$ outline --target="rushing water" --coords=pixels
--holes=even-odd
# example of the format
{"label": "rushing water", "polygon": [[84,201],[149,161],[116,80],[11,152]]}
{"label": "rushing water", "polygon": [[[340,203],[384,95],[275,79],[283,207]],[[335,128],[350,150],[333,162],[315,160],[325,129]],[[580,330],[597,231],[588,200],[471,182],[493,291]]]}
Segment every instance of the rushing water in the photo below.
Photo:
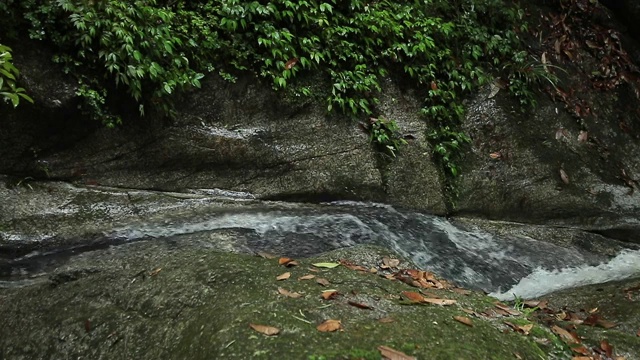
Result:
{"label": "rushing water", "polygon": [[[640,250],[625,250],[613,258],[587,252],[579,249],[563,247],[523,236],[497,237],[482,231],[467,231],[455,226],[446,219],[418,213],[399,211],[389,206],[344,202],[320,205],[297,205],[208,212],[206,215],[176,216],[129,226],[103,234],[100,243],[131,241],[155,238],[177,239],[184,241],[212,232],[234,230],[239,240],[233,244],[233,250],[248,251],[266,251],[294,257],[308,256],[335,249],[364,244],[373,244],[392,249],[414,261],[420,268],[431,271],[461,286],[483,290],[503,299],[516,295],[528,298],[570,287],[640,276]],[[33,254],[18,260],[23,263],[40,258],[43,254]]]}

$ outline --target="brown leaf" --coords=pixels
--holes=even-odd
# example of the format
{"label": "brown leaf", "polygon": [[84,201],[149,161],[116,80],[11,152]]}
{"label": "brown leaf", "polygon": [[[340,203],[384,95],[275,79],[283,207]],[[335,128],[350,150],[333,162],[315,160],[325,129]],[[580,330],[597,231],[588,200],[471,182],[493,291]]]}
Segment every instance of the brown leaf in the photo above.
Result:
{"label": "brown leaf", "polygon": [[489,154],[490,158],[495,159],[500,159],[502,156],[500,152],[494,152]]}
{"label": "brown leaf", "polygon": [[290,258],[285,257],[281,257],[279,260],[279,264],[288,267],[294,266],[298,266],[299,264],[298,262]]}
{"label": "brown leaf", "polygon": [[438,87],[435,81],[432,81],[430,85],[431,85],[431,89],[435,91],[436,89],[437,91]]}
{"label": "brown leaf", "polygon": [[607,329],[612,328],[617,326],[617,324],[603,319],[598,319],[596,323],[597,326]]}
{"label": "brown leaf", "polygon": [[[398,266],[400,262],[400,260],[399,259],[391,258],[384,256],[382,262],[383,260],[383,265],[387,267],[388,268],[394,268]],[[384,267],[383,267],[381,268],[386,268]]]}
{"label": "brown leaf", "polygon": [[285,64],[285,68],[286,70],[290,70],[292,68],[297,64],[298,60],[298,58],[292,58]]}
{"label": "brown leaf", "polygon": [[583,143],[587,141],[588,139],[588,132],[583,130],[581,130],[578,136],[578,141]]}
{"label": "brown leaf", "polygon": [[472,292],[469,290],[464,289],[460,288],[453,288],[450,290],[458,294],[463,295],[470,295]]}
{"label": "brown leaf", "polygon": [[640,337],[640,329],[639,329],[636,334],[636,336]]}
{"label": "brown leaf", "polygon": [[378,349],[383,359],[394,360],[417,360],[417,358],[412,356],[407,355],[404,353],[385,346],[379,346]]}
{"label": "brown leaf", "polygon": [[454,316],[453,319],[468,326],[473,327],[473,323],[471,319],[467,317],[461,316]]}
{"label": "brown leaf", "polygon": [[588,47],[594,49],[600,48],[600,46],[596,43],[592,41],[588,40],[585,41],[585,42]]}
{"label": "brown leaf", "polygon": [[326,290],[321,293],[321,297],[325,300],[329,300],[334,298],[338,295],[338,291],[336,290]]}
{"label": "brown leaf", "polygon": [[286,272],[280,275],[276,278],[278,281],[285,280],[290,278],[291,274],[290,272]]}
{"label": "brown leaf", "polygon": [[594,358],[589,356],[575,356],[577,357],[572,357],[571,360],[594,360]]}
{"label": "brown leaf", "polygon": [[569,134],[567,130],[563,128],[560,128],[556,130],[555,137],[556,140],[567,139],[568,139],[569,135]]}
{"label": "brown leaf", "polygon": [[92,327],[91,326],[91,321],[88,319],[86,319],[84,324],[85,330],[87,333],[91,332]]}
{"label": "brown leaf", "polygon": [[422,302],[426,299],[421,294],[414,292],[407,291],[403,291],[401,294],[409,300],[413,302]]}
{"label": "brown leaf", "polygon": [[309,280],[315,278],[315,275],[311,274],[307,274],[307,275],[302,276],[298,278],[299,281],[304,280]]}
{"label": "brown leaf", "polygon": [[370,310],[374,308],[370,306],[365,304],[354,302],[356,301],[348,301],[348,304],[356,307],[362,309],[368,309]]}
{"label": "brown leaf", "polygon": [[342,328],[341,321],[339,320],[333,320],[329,319],[331,320],[326,320],[326,321],[317,326],[317,330],[323,332],[332,332],[343,329]]}
{"label": "brown leaf", "polygon": [[257,255],[263,258],[268,259],[273,259],[277,257],[276,255],[269,253],[260,251],[260,252],[257,253]]}
{"label": "brown leaf", "polygon": [[581,345],[577,346],[571,347],[571,350],[575,353],[583,355],[591,355],[591,351],[588,349],[583,345]]}
{"label": "brown leaf", "polygon": [[327,279],[323,278],[318,278],[317,277],[316,282],[319,284],[323,286],[327,286],[331,284],[330,283]]}
{"label": "brown leaf", "polygon": [[384,317],[377,320],[381,323],[390,323],[396,321],[393,318],[389,317]]}
{"label": "brown leaf", "polygon": [[295,298],[299,298],[303,296],[302,294],[296,292],[292,292],[281,287],[278,287],[278,292],[283,295],[288,297]]}
{"label": "brown leaf", "polygon": [[342,259],[338,261],[338,262],[345,267],[351,270],[360,271],[364,271],[368,270],[364,267],[359,265],[354,264],[351,262],[345,259]]}
{"label": "brown leaf", "polygon": [[534,325],[533,324],[519,325],[506,321],[504,321],[504,324],[508,326],[514,330],[515,331],[524,335],[529,335],[530,332]]}
{"label": "brown leaf", "polygon": [[564,169],[561,168],[559,171],[560,176],[563,183],[568,184],[569,184],[570,180],[568,175],[567,174]]}
{"label": "brown leaf", "polygon": [[608,359],[612,357],[613,349],[611,345],[609,344],[607,340],[602,340],[600,344],[600,347],[606,355]]}
{"label": "brown leaf", "polygon": [[495,307],[502,310],[506,312],[510,315],[517,316],[518,316],[522,314],[518,311],[512,308],[507,305],[500,302],[496,302],[495,305]]}
{"label": "brown leaf", "polygon": [[149,276],[155,276],[161,272],[162,270],[162,268],[160,267],[155,269],[149,273]]}
{"label": "brown leaf", "polygon": [[269,326],[250,323],[249,326],[256,331],[268,336],[278,335],[277,334],[281,331],[277,328]]}
{"label": "brown leaf", "polygon": [[566,343],[571,344],[580,343],[579,339],[573,335],[573,334],[566,330],[556,325],[554,325],[551,329],[551,330],[563,339]]}
{"label": "brown leaf", "polygon": [[454,304],[458,302],[456,300],[448,299],[428,298],[424,298],[423,302],[445,306],[453,305]]}

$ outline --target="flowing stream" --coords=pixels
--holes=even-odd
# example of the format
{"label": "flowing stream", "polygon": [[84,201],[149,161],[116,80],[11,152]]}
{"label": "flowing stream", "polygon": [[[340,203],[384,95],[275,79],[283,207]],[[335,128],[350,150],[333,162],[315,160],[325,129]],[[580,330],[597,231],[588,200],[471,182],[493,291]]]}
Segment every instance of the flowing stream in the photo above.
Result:
{"label": "flowing stream", "polygon": [[[464,287],[483,290],[501,299],[511,298],[515,295],[528,298],[571,287],[640,276],[640,250],[634,249],[623,250],[613,257],[591,253],[581,249],[564,247],[522,236],[498,237],[479,230],[469,231],[459,228],[444,218],[412,212],[401,211],[385,205],[344,202],[310,205],[276,203],[277,206],[215,211],[198,214],[159,217],[154,220],[115,229],[100,235],[92,244],[108,245],[139,240],[166,239],[173,241],[200,241],[206,245],[207,234],[234,231],[234,241],[228,245],[228,250],[247,252],[265,251],[293,257],[309,256],[336,249],[363,244],[379,245],[394,250],[411,259],[421,268]],[[56,265],[56,252],[44,253],[34,252],[13,261],[0,272],[0,280],[21,273],[29,273],[28,269],[51,267]]]}

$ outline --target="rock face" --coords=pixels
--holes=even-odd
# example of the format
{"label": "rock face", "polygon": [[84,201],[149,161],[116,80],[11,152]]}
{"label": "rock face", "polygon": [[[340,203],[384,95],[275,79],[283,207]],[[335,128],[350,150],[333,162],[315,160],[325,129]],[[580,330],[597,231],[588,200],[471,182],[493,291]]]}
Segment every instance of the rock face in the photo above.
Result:
{"label": "rock face", "polygon": [[[180,191],[187,189],[216,188],[249,193],[264,199],[322,200],[345,199],[380,201],[442,214],[446,211],[439,172],[431,160],[424,140],[425,124],[418,116],[419,104],[414,97],[400,92],[391,82],[380,106],[388,117],[396,120],[404,132],[413,134],[415,138],[405,149],[404,155],[395,160],[374,151],[367,136],[353,120],[338,116],[328,117],[322,104],[281,99],[270,89],[248,79],[231,84],[211,76],[203,85],[203,89],[191,95],[180,110],[174,123],[168,126],[149,126],[143,129],[134,125],[114,130],[98,129],[82,139],[71,137],[65,141],[49,142],[41,122],[31,123],[32,119],[48,114],[47,121],[67,127],[53,119],[65,118],[76,106],[74,97],[49,102],[47,96],[58,96],[54,89],[33,93],[38,105],[34,107],[25,106],[11,116],[13,121],[3,124],[22,136],[8,136],[2,139],[3,158],[0,162],[0,173],[70,180],[86,183],[120,187]],[[21,67],[27,84],[37,81],[43,66],[26,61],[16,64]],[[35,154],[28,151],[35,146],[39,149]],[[30,125],[14,127],[21,121]]]}

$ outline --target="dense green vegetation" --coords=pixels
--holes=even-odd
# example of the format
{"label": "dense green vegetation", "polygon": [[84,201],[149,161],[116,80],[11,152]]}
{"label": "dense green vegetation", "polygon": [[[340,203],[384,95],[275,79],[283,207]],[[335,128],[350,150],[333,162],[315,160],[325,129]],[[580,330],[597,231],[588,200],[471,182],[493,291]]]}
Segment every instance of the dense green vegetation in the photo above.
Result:
{"label": "dense green vegetation", "polygon": [[11,48],[0,44],[0,97],[6,102],[11,103],[13,107],[18,107],[21,98],[33,103],[33,100],[25,93],[25,89],[17,86],[16,81],[20,71],[13,65],[12,60]]}
{"label": "dense green vegetation", "polygon": [[[122,110],[111,106],[110,98],[124,89],[141,115],[152,111],[170,115],[178,95],[189,89],[200,87],[200,81],[205,75],[216,74],[232,82],[243,73],[252,73],[271,84],[274,89],[324,99],[329,112],[335,109],[358,116],[379,116],[376,107],[383,77],[390,76],[418,89],[424,98],[423,114],[434,130],[432,137],[436,155],[450,175],[456,176],[455,155],[467,138],[455,129],[463,114],[462,97],[497,76],[514,80],[510,90],[529,105],[534,97],[527,89],[529,81],[521,76],[532,66],[518,33],[525,30],[524,13],[517,5],[501,0],[344,1],[182,0],[9,0],[0,7],[9,14],[0,25],[14,35],[28,33],[31,38],[45,41],[58,51],[55,59],[80,80],[79,94],[85,99],[85,111],[111,126],[119,122]],[[305,86],[304,78],[314,75],[326,79],[326,88]]]}

